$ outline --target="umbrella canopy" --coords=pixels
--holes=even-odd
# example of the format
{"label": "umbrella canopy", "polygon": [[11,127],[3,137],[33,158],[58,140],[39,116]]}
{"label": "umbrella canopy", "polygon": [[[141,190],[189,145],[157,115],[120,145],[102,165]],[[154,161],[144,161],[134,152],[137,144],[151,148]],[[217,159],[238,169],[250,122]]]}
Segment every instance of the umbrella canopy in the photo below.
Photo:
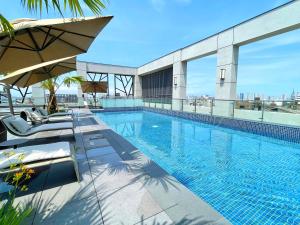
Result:
{"label": "umbrella canopy", "polygon": [[0,84],[1,83],[9,84],[14,86],[15,85],[19,87],[27,87],[42,81],[76,70],[76,57],[72,56],[73,57],[68,57],[56,60],[46,62],[33,66],[18,70],[12,73],[7,74],[4,78],[0,80]]}
{"label": "umbrella canopy", "polygon": [[85,81],[81,83],[81,85],[83,93],[105,93],[107,92],[107,88],[108,88],[107,82],[101,82],[89,81]]}
{"label": "umbrella canopy", "polygon": [[12,22],[16,34],[11,39],[7,33],[0,33],[0,72],[5,74],[11,72],[45,62],[72,56],[86,52],[96,37],[112,18],[112,16],[107,16],[103,17],[96,17],[61,19],[31,20],[33,19],[20,19]]}

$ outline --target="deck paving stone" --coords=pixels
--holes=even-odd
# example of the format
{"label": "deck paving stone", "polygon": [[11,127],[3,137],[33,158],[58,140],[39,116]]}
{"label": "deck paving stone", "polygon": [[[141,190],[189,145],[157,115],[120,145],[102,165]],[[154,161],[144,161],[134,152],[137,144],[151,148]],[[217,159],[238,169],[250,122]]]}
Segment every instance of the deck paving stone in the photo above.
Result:
{"label": "deck paving stone", "polygon": [[140,220],[137,224],[136,222],[135,225],[174,225],[174,223],[164,211],[155,215],[150,217],[151,218],[141,218],[141,222]]}
{"label": "deck paving stone", "polygon": [[42,199],[48,200],[50,196],[51,204],[60,205],[58,204],[62,203],[79,200],[84,198],[92,196],[96,196],[95,190],[89,171],[81,174],[82,178],[80,183],[77,181],[75,173],[73,170],[72,163],[63,163],[65,164],[52,165],[49,171],[48,178],[43,190],[42,195]]}
{"label": "deck paving stone", "polygon": [[99,173],[94,173],[93,175],[95,188],[98,194],[102,196],[108,196],[115,192],[127,187],[139,181],[137,180],[138,174],[133,173],[127,170],[129,169],[122,166],[118,166],[118,167],[106,169]]}
{"label": "deck paving stone", "polygon": [[45,210],[36,214],[33,225],[38,225],[69,225],[69,224],[76,225],[101,225],[103,224],[101,212],[99,204],[96,197],[91,198],[85,198],[78,201],[74,201],[66,204],[62,204],[58,207],[48,208]]}
{"label": "deck paving stone", "polygon": [[124,164],[123,160],[121,159],[117,153],[109,153],[111,154],[107,154],[93,157],[88,159],[89,164],[92,171],[92,168],[98,166],[96,167],[100,169],[107,168],[111,168],[111,167],[120,165]]}
{"label": "deck paving stone", "polygon": [[98,139],[86,140],[84,142],[84,146],[86,150],[90,150],[91,149],[105,147],[110,145],[110,143],[106,140],[108,139],[103,138],[102,139]]}
{"label": "deck paving stone", "polygon": [[160,207],[143,186],[140,182],[136,182],[116,190],[108,195],[100,196],[100,203],[103,215],[110,215],[110,217],[108,218],[104,216],[104,224],[116,225],[123,224],[134,224],[140,222],[143,218],[147,218],[157,214],[164,210]]}
{"label": "deck paving stone", "polygon": [[92,158],[101,156],[109,154],[116,153],[114,149],[110,146],[107,146],[103,147],[99,147],[91,149],[86,151],[86,154],[89,159]]}
{"label": "deck paving stone", "polygon": [[28,217],[23,221],[21,225],[25,225],[32,224],[36,213],[39,208],[40,197],[41,197],[42,192],[35,192],[35,193],[23,195],[16,198],[15,197],[14,205],[20,204],[18,205],[22,208],[26,208],[28,207],[32,208],[32,211],[29,217]]}
{"label": "deck paving stone", "polygon": [[97,132],[98,133],[90,134],[83,135],[83,139],[86,141],[87,140],[100,139],[104,138],[104,135],[100,134]]}

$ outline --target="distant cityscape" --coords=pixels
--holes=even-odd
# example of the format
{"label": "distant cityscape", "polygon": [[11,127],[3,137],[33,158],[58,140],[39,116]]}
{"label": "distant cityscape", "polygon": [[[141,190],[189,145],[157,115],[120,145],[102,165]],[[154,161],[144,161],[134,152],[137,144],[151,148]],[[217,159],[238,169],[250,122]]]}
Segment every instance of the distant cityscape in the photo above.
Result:
{"label": "distant cityscape", "polygon": [[[239,93],[236,97],[237,100],[245,101],[249,100],[249,101],[257,99],[267,101],[300,101],[300,92],[294,90],[290,93],[292,94],[283,94],[279,96],[269,96],[264,94],[256,93]],[[213,96],[209,95],[203,95],[199,96],[191,95],[187,97],[190,99],[196,99],[194,98],[201,99],[210,99],[214,98]]]}
{"label": "distant cityscape", "polygon": [[263,94],[251,93],[240,93],[237,97],[238,100],[251,100],[258,99],[268,101],[291,101],[300,100],[300,92],[296,92],[293,90],[290,95],[286,94],[283,94],[279,96],[268,96]]}

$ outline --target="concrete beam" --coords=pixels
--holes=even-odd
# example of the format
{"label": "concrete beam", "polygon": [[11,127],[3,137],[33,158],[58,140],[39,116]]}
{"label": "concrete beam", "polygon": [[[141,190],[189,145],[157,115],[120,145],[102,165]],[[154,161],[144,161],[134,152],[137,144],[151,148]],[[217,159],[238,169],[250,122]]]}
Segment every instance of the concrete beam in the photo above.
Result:
{"label": "concrete beam", "polygon": [[296,0],[276,8],[244,22],[234,27],[234,45],[239,45],[239,46],[267,38],[284,33],[300,28],[300,0]]}
{"label": "concrete beam", "polygon": [[182,59],[186,61],[192,60],[198,58],[207,56],[216,53],[218,46],[218,38],[217,36],[213,36],[202,41],[194,44],[182,49]]}
{"label": "concrete beam", "polygon": [[112,74],[125,75],[137,75],[137,68],[133,67],[124,66],[116,65],[105,64],[99,63],[95,63],[79,61],[77,63],[77,69],[79,70],[82,68],[89,72],[95,72]]}
{"label": "concrete beam", "polygon": [[156,71],[165,69],[166,68],[171,67],[174,61],[174,55],[177,53],[175,52],[174,52],[167,55],[145,65],[138,68],[137,70],[137,74],[141,76],[147,75],[147,74],[156,72]]}
{"label": "concrete beam", "polygon": [[185,47],[170,53],[157,59],[145,64],[138,68],[138,75],[144,75],[172,66],[174,56],[177,52],[181,52],[183,62],[203,57],[217,53],[218,49],[233,45],[240,46],[277,35],[300,28],[300,0],[295,0],[276,8],[236,25],[223,31]]}

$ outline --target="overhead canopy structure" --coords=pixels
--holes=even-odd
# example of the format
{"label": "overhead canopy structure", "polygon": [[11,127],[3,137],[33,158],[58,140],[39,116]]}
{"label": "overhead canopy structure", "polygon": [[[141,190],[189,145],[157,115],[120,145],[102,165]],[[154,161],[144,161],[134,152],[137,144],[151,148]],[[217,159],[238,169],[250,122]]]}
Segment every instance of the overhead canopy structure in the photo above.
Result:
{"label": "overhead canopy structure", "polygon": [[13,85],[24,88],[45,80],[76,70],[76,57],[72,56],[73,57],[68,57],[39,64],[33,66],[18,70],[12,73],[8,74],[2,79],[0,81],[2,83]]}
{"label": "overhead canopy structure", "polygon": [[96,17],[60,19],[33,20],[31,19],[20,19],[12,22],[15,32],[13,39],[6,33],[0,33],[0,73],[4,74],[45,62],[72,56],[86,52],[96,37],[112,18],[112,16],[107,16],[103,17]]}
{"label": "overhead canopy structure", "polygon": [[108,87],[107,82],[103,82],[89,81],[85,81],[81,83],[81,86],[83,93],[107,93],[107,89]]}

